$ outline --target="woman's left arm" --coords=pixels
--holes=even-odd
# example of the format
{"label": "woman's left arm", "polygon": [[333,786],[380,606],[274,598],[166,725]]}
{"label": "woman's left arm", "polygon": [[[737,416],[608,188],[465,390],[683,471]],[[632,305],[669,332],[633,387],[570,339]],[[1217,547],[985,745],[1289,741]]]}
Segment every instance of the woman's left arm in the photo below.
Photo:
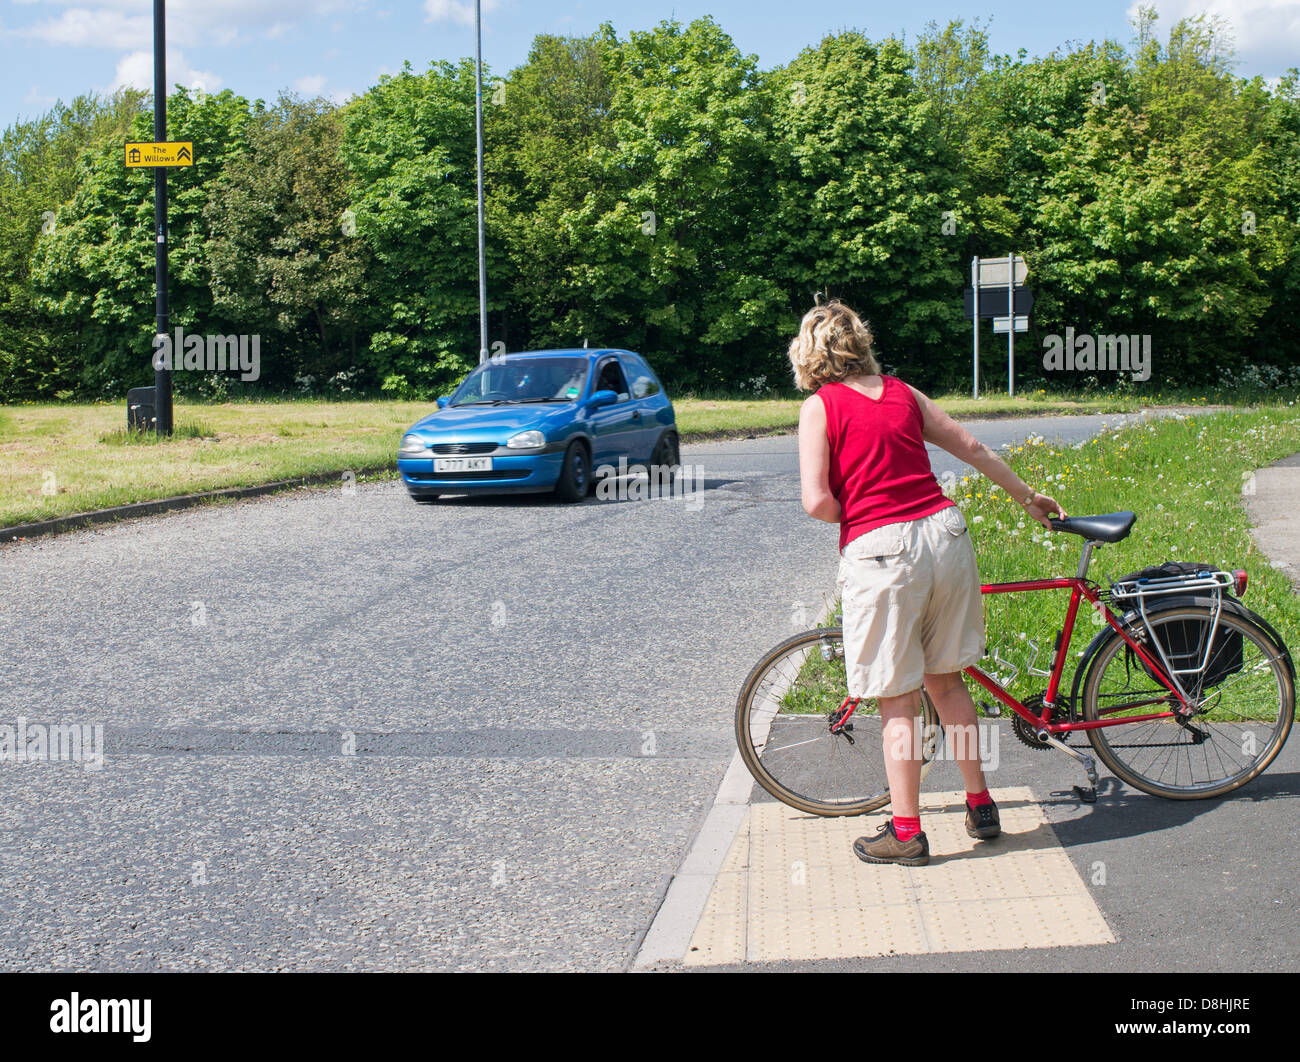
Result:
{"label": "woman's left arm", "polygon": [[798,435],[802,505],[806,512],[815,519],[830,523],[839,523],[841,516],[841,507],[829,488],[830,449],[825,408],[820,398],[814,394],[806,399],[801,408]]}

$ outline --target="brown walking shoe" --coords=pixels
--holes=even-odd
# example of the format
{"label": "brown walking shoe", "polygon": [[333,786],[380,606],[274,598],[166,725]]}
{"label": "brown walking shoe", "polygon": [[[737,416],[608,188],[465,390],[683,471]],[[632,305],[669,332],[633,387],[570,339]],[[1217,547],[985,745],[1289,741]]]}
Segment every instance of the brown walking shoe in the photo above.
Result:
{"label": "brown walking shoe", "polygon": [[1000,821],[996,804],[990,803],[973,808],[967,803],[965,825],[966,831],[970,837],[978,839],[991,839],[1000,835]]}
{"label": "brown walking shoe", "polygon": [[893,823],[891,819],[879,828],[876,838],[859,837],[853,844],[854,852],[862,861],[879,864],[898,864],[906,866],[923,866],[929,863],[928,839],[923,831],[907,841],[900,841],[894,831]]}

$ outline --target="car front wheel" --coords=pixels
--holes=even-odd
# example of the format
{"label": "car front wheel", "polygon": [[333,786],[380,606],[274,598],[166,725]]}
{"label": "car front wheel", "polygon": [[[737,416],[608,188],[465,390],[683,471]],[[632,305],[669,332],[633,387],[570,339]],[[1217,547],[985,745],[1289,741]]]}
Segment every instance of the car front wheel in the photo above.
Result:
{"label": "car front wheel", "polygon": [[589,460],[585,447],[580,442],[574,442],[566,451],[560,475],[555,490],[560,499],[567,502],[577,502],[586,497],[591,481],[591,474]]}

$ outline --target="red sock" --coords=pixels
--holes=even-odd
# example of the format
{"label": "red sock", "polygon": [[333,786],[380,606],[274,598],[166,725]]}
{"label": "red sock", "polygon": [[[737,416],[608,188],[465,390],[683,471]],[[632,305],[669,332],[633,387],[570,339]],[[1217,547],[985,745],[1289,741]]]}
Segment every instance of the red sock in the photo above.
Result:
{"label": "red sock", "polygon": [[920,833],[920,817],[906,817],[894,816],[892,820],[895,834],[900,841],[908,841]]}
{"label": "red sock", "polygon": [[972,808],[976,808],[983,805],[993,803],[987,789],[979,793],[967,793],[966,798],[968,806]]}

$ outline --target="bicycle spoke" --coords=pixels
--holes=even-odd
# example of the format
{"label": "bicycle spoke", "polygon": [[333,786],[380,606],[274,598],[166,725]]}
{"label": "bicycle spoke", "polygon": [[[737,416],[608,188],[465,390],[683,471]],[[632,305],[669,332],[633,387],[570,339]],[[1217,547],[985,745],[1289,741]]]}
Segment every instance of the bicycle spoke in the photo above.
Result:
{"label": "bicycle spoke", "polygon": [[[1148,630],[1152,639],[1164,647],[1170,666],[1197,670],[1178,676],[1194,710],[1191,717],[1181,722],[1173,717],[1107,726],[1090,732],[1092,742],[1114,771],[1140,788],[1166,795],[1227,791],[1251,776],[1260,763],[1272,758],[1289,729],[1295,694],[1274,647],[1253,623],[1233,613],[1221,613],[1210,653],[1205,650],[1212,626],[1210,609],[1189,605],[1150,616]],[[1146,665],[1126,654],[1125,644],[1117,638],[1102,647],[1094,664],[1085,698],[1085,717],[1113,722],[1152,713],[1161,705],[1173,713],[1178,708],[1168,691],[1151,689],[1152,674]],[[1227,652],[1240,638],[1241,660]]]}
{"label": "bicycle spoke", "polygon": [[[751,674],[738,706],[737,730],[747,765],[767,793],[799,809],[821,814],[855,813],[884,805],[888,800],[888,784],[884,769],[881,722],[874,699],[860,700],[841,734],[830,731],[831,718],[845,703],[847,692],[841,636],[837,627],[797,637],[775,650]],[[916,725],[938,721],[931,706]]]}

